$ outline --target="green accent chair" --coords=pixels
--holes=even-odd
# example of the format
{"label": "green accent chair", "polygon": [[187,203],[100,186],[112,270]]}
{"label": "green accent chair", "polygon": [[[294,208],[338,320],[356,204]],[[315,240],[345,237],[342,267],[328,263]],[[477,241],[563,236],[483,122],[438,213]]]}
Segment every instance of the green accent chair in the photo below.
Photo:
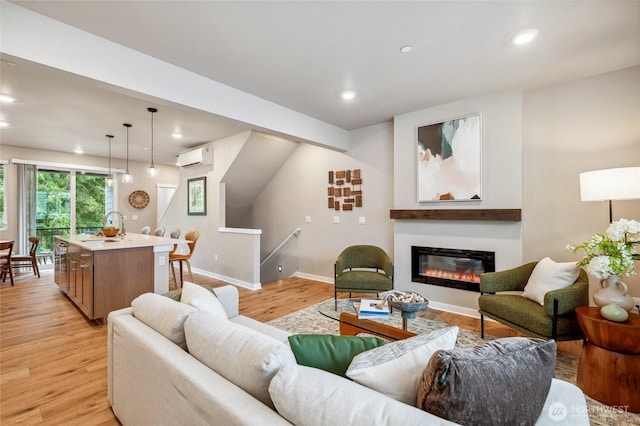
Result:
{"label": "green accent chair", "polygon": [[545,294],[543,306],[518,294],[499,294],[499,292],[514,291],[523,291],[537,262],[533,262],[508,270],[482,274],[480,278],[480,290],[481,294],[478,300],[481,317],[481,334],[484,339],[484,315],[530,336],[559,341],[585,339],[575,314],[575,309],[580,306],[588,306],[588,278],[585,271],[581,270],[577,279],[574,284],[566,288],[550,291]]}
{"label": "green accent chair", "polygon": [[370,245],[355,245],[346,248],[338,257],[334,265],[335,288],[334,289],[334,301],[337,309],[337,292],[349,292],[350,298],[352,292],[365,293],[378,293],[391,290],[393,289],[393,264],[390,258],[385,251],[378,247]]}

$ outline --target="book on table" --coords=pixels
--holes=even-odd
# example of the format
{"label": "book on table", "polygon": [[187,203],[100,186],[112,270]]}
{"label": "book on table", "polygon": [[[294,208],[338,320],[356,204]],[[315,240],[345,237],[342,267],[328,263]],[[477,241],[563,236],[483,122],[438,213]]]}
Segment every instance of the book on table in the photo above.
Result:
{"label": "book on table", "polygon": [[354,307],[359,319],[366,319],[387,318],[390,313],[388,304],[380,305],[382,301],[381,300],[365,299],[361,299],[361,302],[354,302]]}

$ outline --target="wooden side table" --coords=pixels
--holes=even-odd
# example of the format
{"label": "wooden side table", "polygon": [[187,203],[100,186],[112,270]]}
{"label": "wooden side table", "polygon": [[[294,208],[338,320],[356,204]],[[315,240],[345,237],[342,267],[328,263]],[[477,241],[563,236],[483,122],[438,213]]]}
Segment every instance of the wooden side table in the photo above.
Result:
{"label": "wooden side table", "polygon": [[577,384],[585,394],[607,405],[625,407],[628,411],[636,413],[640,411],[640,315],[630,313],[628,321],[621,323],[609,321],[601,316],[597,307],[580,307],[576,309],[577,320],[587,339],[580,358],[577,373]]}

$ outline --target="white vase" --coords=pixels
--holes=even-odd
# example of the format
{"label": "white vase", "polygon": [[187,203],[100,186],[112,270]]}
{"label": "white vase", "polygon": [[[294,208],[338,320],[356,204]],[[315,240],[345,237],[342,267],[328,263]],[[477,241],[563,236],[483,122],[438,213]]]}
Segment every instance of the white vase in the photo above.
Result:
{"label": "white vase", "polygon": [[600,281],[600,288],[594,293],[593,298],[596,305],[601,308],[611,303],[614,303],[628,312],[634,308],[634,300],[628,293],[628,288],[626,284],[620,280],[619,275],[610,275],[609,277]]}

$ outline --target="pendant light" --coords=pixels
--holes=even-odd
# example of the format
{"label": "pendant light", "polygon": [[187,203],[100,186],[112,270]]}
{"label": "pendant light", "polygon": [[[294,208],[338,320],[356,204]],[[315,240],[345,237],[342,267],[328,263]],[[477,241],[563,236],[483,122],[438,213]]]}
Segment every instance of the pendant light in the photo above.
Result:
{"label": "pendant light", "polygon": [[106,183],[108,187],[112,187],[113,185],[113,178],[111,172],[111,144],[112,138],[115,136],[111,135],[104,135],[108,138],[109,148],[109,168],[108,175]]}
{"label": "pendant light", "polygon": [[153,126],[153,114],[159,111],[155,108],[150,107],[146,109],[151,113],[151,163],[147,171],[147,178],[157,178],[159,173],[157,169],[154,164],[154,159]]}
{"label": "pendant light", "polygon": [[133,181],[132,175],[130,174],[129,169],[129,128],[133,126],[132,125],[128,123],[123,123],[123,125],[126,129],[126,169],[125,173],[122,177],[122,183],[132,183]]}

